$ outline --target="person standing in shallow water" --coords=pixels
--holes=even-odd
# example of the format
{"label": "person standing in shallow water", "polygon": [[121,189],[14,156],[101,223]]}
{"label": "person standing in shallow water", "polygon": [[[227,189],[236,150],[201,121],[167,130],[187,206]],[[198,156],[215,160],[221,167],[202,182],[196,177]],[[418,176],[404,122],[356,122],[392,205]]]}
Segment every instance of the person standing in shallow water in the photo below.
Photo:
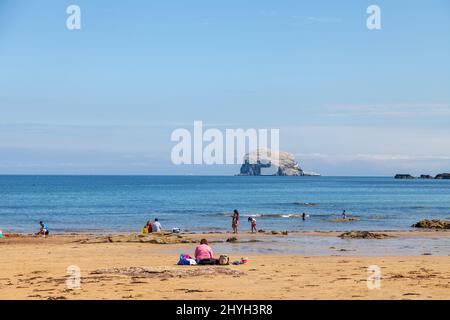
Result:
{"label": "person standing in shallow water", "polygon": [[250,222],[251,227],[251,231],[252,233],[257,232],[256,223],[256,219],[252,217],[249,217],[248,220],[249,224]]}
{"label": "person standing in shallow water", "polygon": [[235,209],[233,213],[232,221],[232,225],[233,233],[236,234],[238,233],[238,229],[239,215],[238,211]]}
{"label": "person standing in shallow water", "polygon": [[345,219],[346,219],[346,210],[343,210],[342,214],[342,218]]}

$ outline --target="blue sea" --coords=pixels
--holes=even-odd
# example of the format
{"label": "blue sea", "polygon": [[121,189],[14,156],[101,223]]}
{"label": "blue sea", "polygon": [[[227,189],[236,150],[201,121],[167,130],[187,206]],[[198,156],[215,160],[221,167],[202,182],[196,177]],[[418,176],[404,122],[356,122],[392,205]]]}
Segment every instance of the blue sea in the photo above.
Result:
{"label": "blue sea", "polygon": [[[0,176],[0,228],[5,232],[36,232],[40,220],[46,222],[52,232],[120,232],[139,231],[148,219],[158,218],[165,229],[179,228],[183,230],[203,232],[231,230],[231,212],[237,208],[241,215],[241,229],[248,230],[247,216],[253,216],[257,218],[258,229],[277,230],[329,231],[336,230],[409,230],[412,223],[425,218],[450,219],[450,180],[396,180],[390,177],[275,177],[203,176]],[[350,216],[360,219],[353,222],[340,223],[327,221],[340,216],[344,208]],[[296,216],[304,212],[308,215],[306,222]]]}

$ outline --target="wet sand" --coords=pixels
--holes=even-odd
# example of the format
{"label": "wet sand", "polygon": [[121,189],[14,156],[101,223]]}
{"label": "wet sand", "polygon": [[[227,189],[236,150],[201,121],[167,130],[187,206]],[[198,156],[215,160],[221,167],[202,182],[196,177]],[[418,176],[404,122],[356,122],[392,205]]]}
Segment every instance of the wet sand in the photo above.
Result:
{"label": "wet sand", "polygon": [[[2,256],[0,263],[0,299],[450,299],[450,248],[444,248],[437,254],[429,255],[425,252],[417,255],[402,254],[401,247],[395,255],[370,256],[371,245],[364,244],[358,255],[351,251],[327,248],[330,253],[326,255],[312,255],[291,254],[287,248],[302,246],[295,238],[314,240],[335,239],[341,233],[294,233],[287,236],[267,234],[240,234],[237,243],[223,243],[232,234],[189,234],[181,236],[197,241],[203,237],[209,238],[217,255],[227,250],[231,261],[238,260],[243,256],[249,257],[249,264],[236,266],[176,266],[180,253],[193,253],[195,243],[156,244],[152,243],[98,241],[99,235],[55,235],[46,239],[22,236],[0,239],[0,249]],[[434,239],[438,242],[450,239],[450,232],[417,231],[388,232],[398,243],[408,239],[425,242]],[[72,265],[78,266],[81,271],[81,289],[69,289],[66,282],[68,278],[67,268]],[[369,273],[367,268],[372,265],[378,265],[381,271],[381,289],[368,289],[367,282]],[[350,243],[373,241],[379,247],[383,247],[388,239],[371,240],[351,239]],[[258,249],[273,248],[277,253]]]}

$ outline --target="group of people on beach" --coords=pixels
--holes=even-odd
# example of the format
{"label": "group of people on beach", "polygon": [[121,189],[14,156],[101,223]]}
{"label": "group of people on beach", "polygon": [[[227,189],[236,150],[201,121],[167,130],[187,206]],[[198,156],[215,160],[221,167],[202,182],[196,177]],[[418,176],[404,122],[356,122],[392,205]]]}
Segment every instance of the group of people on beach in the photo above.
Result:
{"label": "group of people on beach", "polygon": [[158,218],[155,218],[153,224],[151,220],[148,220],[142,231],[143,231],[144,234],[156,232],[158,233],[162,231],[162,227],[160,222],[159,222]]}
{"label": "group of people on beach", "polygon": [[[158,218],[155,218],[154,221],[148,220],[146,224],[141,231],[144,233],[151,233],[156,232],[158,233],[162,231],[162,226]],[[232,217],[232,229],[234,234],[238,234],[239,218],[239,213],[237,209],[234,209]],[[36,236],[41,236],[45,237],[49,235],[49,229],[47,225],[43,221],[39,221],[40,229]],[[248,221],[250,224],[252,234],[253,233],[257,232],[256,218],[252,217],[248,217]],[[342,215],[342,219],[346,219],[347,215],[346,214],[346,210],[343,210]],[[303,212],[301,216],[303,221],[305,221],[307,216]]]}

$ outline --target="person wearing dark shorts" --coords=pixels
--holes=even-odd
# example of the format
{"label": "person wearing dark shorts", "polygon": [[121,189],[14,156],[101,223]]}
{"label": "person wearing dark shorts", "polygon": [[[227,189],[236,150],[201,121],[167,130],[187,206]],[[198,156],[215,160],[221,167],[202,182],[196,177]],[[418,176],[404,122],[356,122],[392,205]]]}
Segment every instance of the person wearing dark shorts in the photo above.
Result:
{"label": "person wearing dark shorts", "polygon": [[36,235],[36,236],[41,235],[44,237],[48,236],[49,234],[49,229],[47,225],[41,221],[39,222],[40,226],[40,230]]}

